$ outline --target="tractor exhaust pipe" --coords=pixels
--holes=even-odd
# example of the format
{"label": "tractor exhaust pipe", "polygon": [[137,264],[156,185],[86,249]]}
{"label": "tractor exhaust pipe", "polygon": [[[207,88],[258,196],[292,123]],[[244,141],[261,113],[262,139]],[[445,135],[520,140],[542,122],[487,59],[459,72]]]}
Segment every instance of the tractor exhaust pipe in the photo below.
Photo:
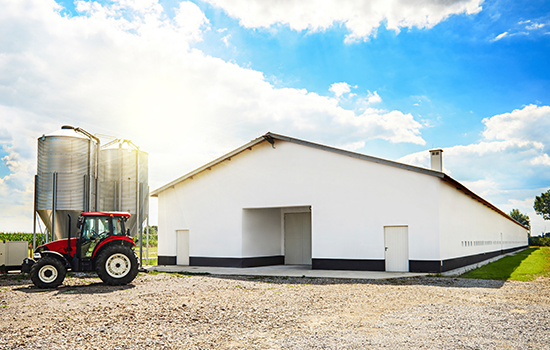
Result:
{"label": "tractor exhaust pipe", "polygon": [[70,243],[71,235],[71,217],[69,213],[68,215],[68,248],[67,250],[69,258],[71,258],[71,241]]}

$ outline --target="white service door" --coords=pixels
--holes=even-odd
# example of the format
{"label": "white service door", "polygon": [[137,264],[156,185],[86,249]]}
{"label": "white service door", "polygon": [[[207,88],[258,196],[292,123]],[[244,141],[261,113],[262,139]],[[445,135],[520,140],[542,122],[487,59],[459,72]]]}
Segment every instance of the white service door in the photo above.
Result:
{"label": "white service door", "polygon": [[303,264],[308,265],[312,263],[311,248],[311,213],[284,213],[285,247],[285,264]]}
{"label": "white service door", "polygon": [[189,265],[189,230],[176,230],[177,258],[177,265]]}
{"label": "white service door", "polygon": [[386,226],[384,229],[385,255],[385,270],[395,272],[409,272],[409,267],[408,226]]}

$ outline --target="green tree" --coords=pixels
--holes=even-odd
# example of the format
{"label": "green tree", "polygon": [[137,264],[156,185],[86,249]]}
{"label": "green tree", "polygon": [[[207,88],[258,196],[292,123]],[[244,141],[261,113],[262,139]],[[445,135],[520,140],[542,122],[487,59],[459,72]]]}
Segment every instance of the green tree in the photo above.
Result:
{"label": "green tree", "polygon": [[529,216],[520,212],[519,209],[512,209],[512,210],[509,215],[515,220],[519,222],[521,224],[525,226],[529,229],[529,233],[531,228],[530,225],[530,220]]}
{"label": "green tree", "polygon": [[550,220],[550,190],[546,191],[548,192],[543,193],[539,196],[536,196],[535,199],[534,205],[534,209],[537,215],[541,215],[542,216],[544,220]]}

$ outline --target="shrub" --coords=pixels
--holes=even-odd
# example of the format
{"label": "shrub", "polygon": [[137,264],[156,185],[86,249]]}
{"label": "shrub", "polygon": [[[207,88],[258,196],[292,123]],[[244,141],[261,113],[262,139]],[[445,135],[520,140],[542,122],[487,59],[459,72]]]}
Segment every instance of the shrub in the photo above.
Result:
{"label": "shrub", "polygon": [[[156,247],[158,243],[158,235],[156,234],[149,234],[149,246],[152,247]],[[135,244],[139,244],[139,238],[138,236],[134,236],[133,239]],[[147,245],[146,244],[146,235],[147,234],[143,233],[143,246]]]}
{"label": "shrub", "polygon": [[546,236],[540,237],[536,236],[538,237],[529,237],[529,245],[534,246],[550,246],[550,236]]}

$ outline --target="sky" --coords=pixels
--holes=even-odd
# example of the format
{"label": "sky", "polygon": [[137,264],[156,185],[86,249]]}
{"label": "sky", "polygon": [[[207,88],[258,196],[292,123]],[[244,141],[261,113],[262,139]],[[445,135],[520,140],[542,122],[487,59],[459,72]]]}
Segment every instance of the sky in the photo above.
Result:
{"label": "sky", "polygon": [[[517,208],[531,218],[533,236],[550,230],[550,223],[533,212],[534,197],[550,189],[550,1],[415,0],[315,0],[207,0],[201,1],[157,0],[74,1],[70,0],[0,0],[0,231],[32,231],[33,177],[36,173],[37,137],[59,130],[62,125],[78,126],[94,133],[129,139],[149,154],[149,187],[157,188],[269,131],[417,166],[429,167],[428,149],[443,148],[443,171],[504,211]],[[151,224],[158,222],[156,200],[151,201]]]}

